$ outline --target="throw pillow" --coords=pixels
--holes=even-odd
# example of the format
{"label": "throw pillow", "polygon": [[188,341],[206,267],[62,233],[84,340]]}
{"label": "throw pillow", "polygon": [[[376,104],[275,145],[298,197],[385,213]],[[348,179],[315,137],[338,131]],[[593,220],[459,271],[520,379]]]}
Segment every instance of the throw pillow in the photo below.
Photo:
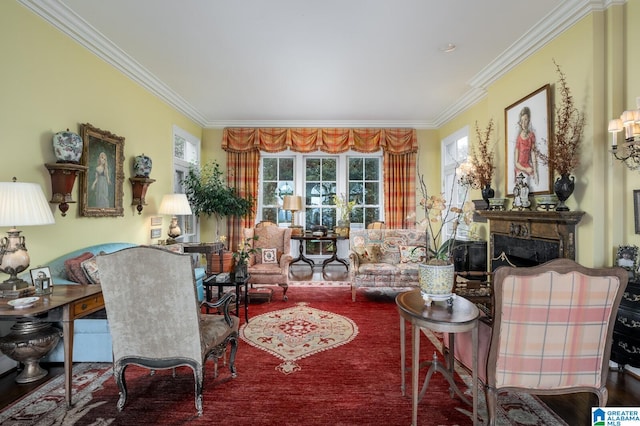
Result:
{"label": "throw pillow", "polygon": [[86,252],[78,256],[65,260],[64,264],[67,277],[68,280],[82,284],[87,285],[90,283],[85,275],[81,265],[82,262],[89,259],[94,256],[92,252]]}
{"label": "throw pillow", "polygon": [[426,250],[424,247],[414,246],[399,246],[400,252],[400,263],[420,263],[426,261]]}
{"label": "throw pillow", "polygon": [[262,254],[262,263],[267,264],[277,264],[278,262],[277,249],[275,248],[272,248],[268,249],[263,249],[261,250]]}
{"label": "throw pillow", "polygon": [[364,251],[360,256],[361,263],[377,263],[381,254],[380,246],[376,244],[369,244],[365,246]]}
{"label": "throw pillow", "polygon": [[82,262],[81,265],[83,271],[87,279],[89,280],[90,284],[100,284],[100,281],[97,264],[95,255],[94,256]]}

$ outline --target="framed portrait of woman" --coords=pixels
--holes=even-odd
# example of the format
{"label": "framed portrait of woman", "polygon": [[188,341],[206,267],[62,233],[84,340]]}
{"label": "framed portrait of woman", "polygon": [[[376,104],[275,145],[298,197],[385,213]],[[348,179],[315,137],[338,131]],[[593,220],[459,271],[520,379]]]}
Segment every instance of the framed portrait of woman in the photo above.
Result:
{"label": "framed portrait of woman", "polygon": [[123,202],[124,162],[124,142],[125,138],[97,128],[88,123],[82,125],[83,152],[82,163],[88,167],[81,180],[81,215],[95,217],[124,216]]}
{"label": "framed portrait of woman", "polygon": [[541,157],[548,157],[549,139],[552,130],[551,123],[550,85],[547,84],[509,106],[505,110],[506,175],[505,179],[507,195],[513,195],[518,176],[522,173],[524,183],[528,186],[529,194],[545,194],[552,193],[553,178],[551,171]]}

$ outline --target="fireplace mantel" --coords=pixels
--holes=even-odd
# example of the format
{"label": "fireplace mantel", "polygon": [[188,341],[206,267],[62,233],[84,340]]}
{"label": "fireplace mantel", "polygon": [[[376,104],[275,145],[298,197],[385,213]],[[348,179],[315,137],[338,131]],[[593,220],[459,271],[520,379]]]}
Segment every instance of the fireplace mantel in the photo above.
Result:
{"label": "fireplace mantel", "polygon": [[[538,261],[542,263],[556,257],[567,258],[575,260],[575,229],[585,213],[577,211],[558,212],[554,211],[478,211],[477,213],[489,220],[490,234],[490,246],[491,270],[495,270],[494,260],[496,261],[505,254],[513,254],[519,258],[528,259],[533,262]],[[505,263],[497,262],[498,266]]]}

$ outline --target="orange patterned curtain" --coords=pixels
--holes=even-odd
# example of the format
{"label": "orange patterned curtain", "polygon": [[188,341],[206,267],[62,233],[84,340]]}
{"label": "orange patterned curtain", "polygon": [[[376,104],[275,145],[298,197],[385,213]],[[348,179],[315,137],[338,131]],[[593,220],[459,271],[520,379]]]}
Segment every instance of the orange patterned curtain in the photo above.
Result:
{"label": "orange patterned curtain", "polygon": [[[409,214],[415,212],[415,167],[417,148],[417,138],[415,129],[401,128],[225,128],[223,132],[222,148],[227,151],[229,184],[250,194],[256,201],[258,196],[258,182],[260,151],[274,153],[290,149],[295,152],[306,153],[320,151],[332,154],[344,153],[351,149],[363,153],[370,153],[382,149],[384,153],[385,220],[389,228],[405,228],[405,219]],[[229,219],[230,245],[239,242],[242,228],[254,226],[255,210],[251,216],[240,220]],[[245,158],[238,154],[252,153]],[[245,167],[252,170],[245,171]]]}
{"label": "orange patterned curtain", "polygon": [[396,154],[384,152],[384,186],[385,208],[385,223],[388,228],[408,228],[406,219],[410,214],[415,213],[416,167],[416,152],[410,152],[403,154]]}
{"label": "orange patterned curtain", "polygon": [[242,240],[242,232],[243,228],[251,228],[255,222],[257,204],[259,168],[260,160],[260,153],[256,148],[240,152],[230,151],[227,154],[227,174],[229,186],[235,188],[240,196],[244,198],[250,198],[254,200],[254,205],[251,213],[245,217],[227,216],[227,222],[229,249],[234,252]]}

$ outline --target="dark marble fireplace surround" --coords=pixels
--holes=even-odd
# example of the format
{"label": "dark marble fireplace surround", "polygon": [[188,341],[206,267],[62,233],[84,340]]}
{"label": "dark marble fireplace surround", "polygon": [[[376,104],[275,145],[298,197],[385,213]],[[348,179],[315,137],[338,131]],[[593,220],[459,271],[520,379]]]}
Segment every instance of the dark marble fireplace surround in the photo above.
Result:
{"label": "dark marble fireplace surround", "polygon": [[489,220],[490,234],[490,245],[489,250],[491,271],[502,265],[525,266],[533,266],[557,258],[567,258],[575,260],[576,226],[583,216],[585,212],[507,211],[479,211],[478,213]]}

